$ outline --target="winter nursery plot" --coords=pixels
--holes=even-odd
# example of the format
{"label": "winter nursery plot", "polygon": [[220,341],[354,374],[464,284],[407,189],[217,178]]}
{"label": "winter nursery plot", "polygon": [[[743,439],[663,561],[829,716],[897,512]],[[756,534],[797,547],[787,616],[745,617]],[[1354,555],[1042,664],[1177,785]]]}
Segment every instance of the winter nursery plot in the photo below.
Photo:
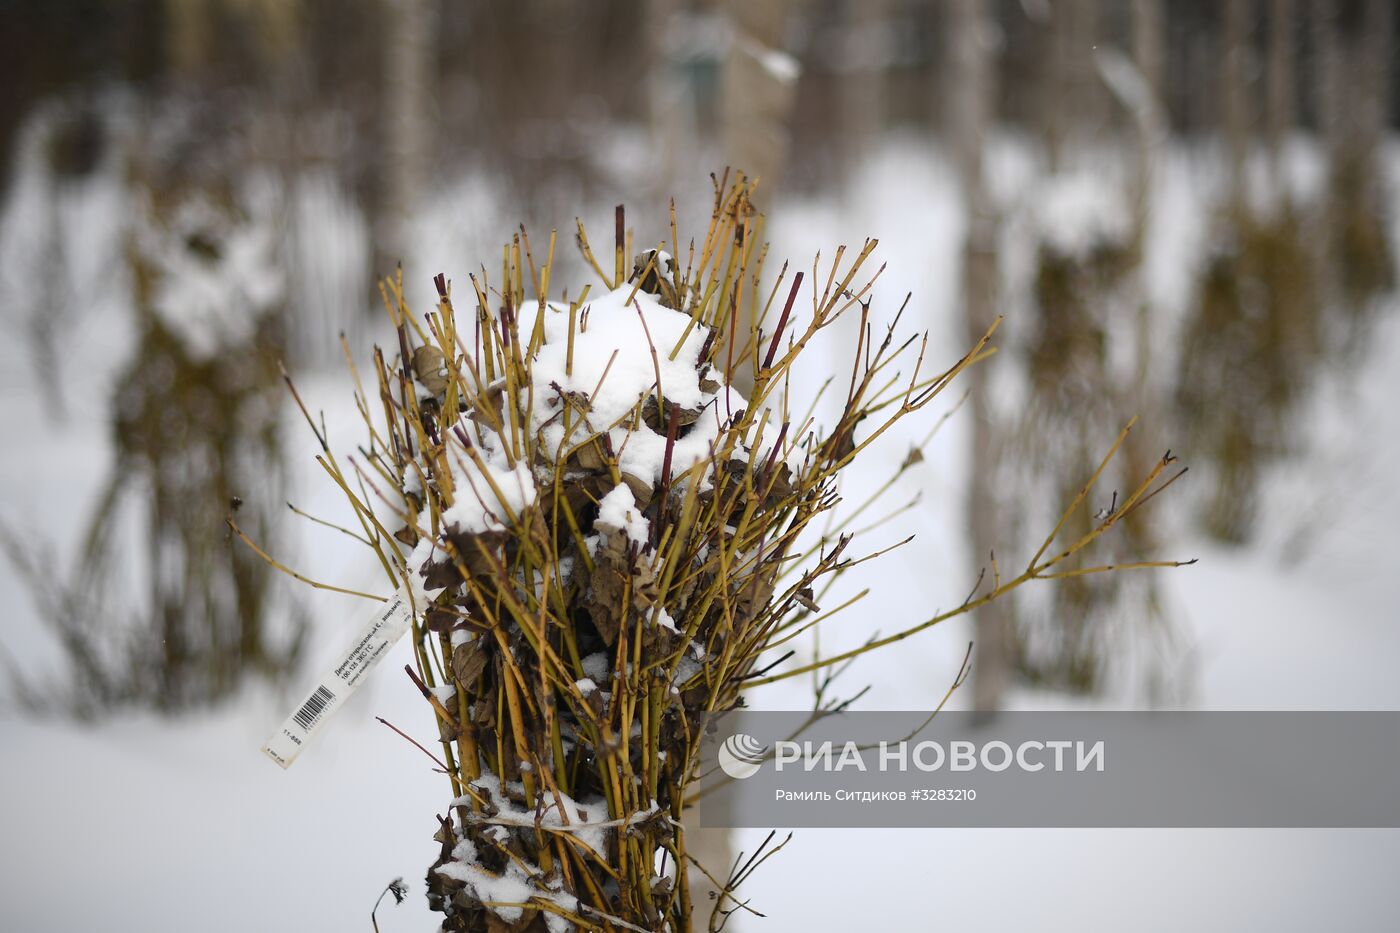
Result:
{"label": "winter nursery plot", "polygon": [[[471,312],[458,310],[461,293],[437,276],[438,307],[420,317],[405,305],[401,277],[383,288],[398,346],[375,352],[367,381],[351,363],[368,439],[353,458],[337,459],[315,417],[302,409],[322,444],[321,464],[352,505],[359,527],[345,530],[373,551],[397,596],[376,618],[409,627],[417,662],[407,670],[437,722],[439,747],[424,750],[451,783],[436,822],[439,854],[428,873],[428,896],[447,930],[715,930],[742,905],[734,890],[774,848],[732,865],[696,866],[722,891],[714,903],[693,899],[683,817],[702,766],[696,755],[707,716],[739,706],[746,688],[837,665],[977,607],[1027,582],[1114,569],[1067,564],[1173,480],[1166,457],[1073,541],[1055,542],[1127,435],[1126,429],[1027,567],[1009,574],[992,563],[962,605],[853,651],[785,667],[785,646],[841,607],[819,608],[834,581],[872,556],[852,554],[852,536],[811,524],[837,506],[839,473],[896,422],[923,409],[966,368],[989,356],[991,331],[946,370],[931,371],[926,336],[897,337],[899,315],[877,327],[868,296],[879,272],[865,273],[875,242],[812,267],[810,308],[798,301],[804,274],[783,268],[768,284],[751,183],[717,181],[713,213],[703,239],[681,248],[673,210],[668,242],[631,257],[621,207],[610,270],[601,265],[580,225],[576,244],[602,283],[550,301],[554,236],[539,263],[523,230],[502,251],[500,282],[469,276]],[[816,423],[819,398],[797,400],[787,391],[794,366],[817,333],[847,315],[859,318],[849,371],[826,382],[838,412],[832,427]],[[310,695],[287,734],[304,740],[340,698],[323,685]]]}

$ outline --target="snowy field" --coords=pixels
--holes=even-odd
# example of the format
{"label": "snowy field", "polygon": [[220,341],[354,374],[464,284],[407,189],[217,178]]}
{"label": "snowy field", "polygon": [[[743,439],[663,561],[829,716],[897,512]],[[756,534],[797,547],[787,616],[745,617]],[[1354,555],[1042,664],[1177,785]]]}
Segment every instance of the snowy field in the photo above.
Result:
{"label": "snowy field", "polygon": [[[399,875],[411,884],[408,900],[378,913],[384,932],[432,929],[420,875],[435,855],[433,811],[448,799],[446,783],[421,753],[375,721],[378,715],[420,737],[434,730],[417,693],[400,673],[409,651],[403,642],[292,770],[282,773],[257,750],[365,612],[363,602],[333,594],[302,594],[316,626],[303,672],[283,695],[255,687],[223,709],[172,720],[128,713],[94,727],[0,712],[0,847],[0,929],[18,931],[365,930],[378,891]],[[729,930],[1316,930],[1400,930],[1399,831],[806,830],[760,871],[746,892],[768,921],[734,918]],[[1400,709],[1400,585],[1394,547],[1400,512],[1392,465],[1400,461],[1400,317],[1389,307],[1354,372],[1328,380],[1296,424],[1305,453],[1267,478],[1264,532],[1250,548],[1229,551],[1186,536],[1168,537],[1165,556],[1202,559],[1163,578],[1180,648],[1170,661],[1171,704],[1206,709]],[[94,272],[82,332],[63,358],[70,408],[66,422],[52,424],[40,406],[24,341],[0,344],[1,518],[14,526],[43,528],[67,566],[110,456],[107,411],[111,379],[130,343],[121,308]],[[842,203],[782,203],[770,231],[776,254],[806,264],[814,250],[877,235],[887,271],[876,305],[893,308],[907,289],[942,361],[961,355],[953,321],[960,218],[951,175],[917,146],[888,146]],[[896,498],[923,492],[920,507],[879,532],[886,544],[917,531],[915,543],[877,563],[861,581],[873,594],[821,635],[825,652],[861,643],[877,626],[888,633],[962,599],[976,574],[962,552],[959,510],[968,431],[954,415]],[[1205,159],[1174,149],[1156,189],[1147,281],[1162,315],[1181,315],[1211,208]],[[871,683],[863,708],[919,708],[935,702],[955,674],[971,632],[961,620],[859,663],[844,678],[847,693]],[[62,660],[12,571],[0,566],[4,656],[34,677],[58,670]],[[295,561],[311,575],[349,586],[366,579],[370,566],[331,534],[299,527]],[[356,437],[347,378],[329,370],[299,375],[310,407],[325,408],[334,443],[347,447]],[[121,198],[99,185],[71,198],[92,257],[112,249]],[[317,480],[314,439],[290,421],[296,502],[314,513],[335,514],[339,498]],[[928,422],[879,446],[850,484],[879,484]],[[808,685],[789,681],[752,696],[758,707],[802,708]],[[1012,146],[996,181],[1009,201],[1025,180]],[[1078,700],[1022,692],[1011,699],[1020,709],[1059,706]],[[1127,683],[1102,705],[1142,706],[1142,691]],[[22,247],[10,212],[0,232],[5,257]],[[1302,521],[1317,521],[1307,549],[1294,547]],[[464,280],[467,264],[444,258],[441,271]]]}

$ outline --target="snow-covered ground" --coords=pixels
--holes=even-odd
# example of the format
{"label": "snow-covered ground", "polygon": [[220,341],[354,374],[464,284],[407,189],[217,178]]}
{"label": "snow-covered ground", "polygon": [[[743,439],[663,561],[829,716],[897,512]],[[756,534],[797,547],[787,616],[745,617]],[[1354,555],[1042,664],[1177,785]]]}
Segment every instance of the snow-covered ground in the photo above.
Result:
{"label": "snow-covered ground", "polygon": [[[283,696],[256,686],[228,707],[171,721],[131,713],[91,726],[4,712],[0,722],[0,927],[9,930],[367,930],[369,909],[385,884],[402,874],[412,887],[405,904],[380,908],[381,930],[430,930],[420,877],[435,852],[433,815],[451,796],[422,753],[373,720],[378,715],[421,737],[434,729],[416,692],[400,674],[408,649],[402,643],[291,771],[283,772],[257,753],[260,745],[365,611],[360,600],[322,592],[303,595],[317,626],[303,675]],[[768,922],[736,918],[730,930],[891,929],[1370,930],[1400,928],[1400,897],[1393,884],[1400,831],[806,830],[755,875],[749,894]],[[1400,460],[1400,432],[1392,402],[1400,393],[1400,319],[1389,309],[1356,372],[1330,380],[1297,423],[1310,452],[1269,479],[1264,533],[1258,545],[1230,552],[1187,537],[1167,541],[1168,554],[1202,560],[1163,579],[1180,646],[1169,667],[1180,703],[1204,708],[1400,709],[1400,584],[1392,548],[1400,503],[1388,466]],[[893,307],[908,289],[943,361],[961,354],[952,316],[961,223],[953,179],[922,145],[894,144],[882,151],[843,202],[782,204],[770,231],[777,254],[805,264],[816,249],[878,235],[887,270],[876,306]],[[6,523],[46,528],[67,560],[109,458],[107,410],[115,347],[126,345],[118,301],[101,302],[63,362],[73,404],[61,425],[42,415],[23,340],[0,344],[0,486]],[[871,548],[918,531],[917,542],[870,567],[871,596],[821,635],[825,651],[860,643],[877,627],[887,632],[963,599],[974,575],[960,540],[960,503],[967,433],[961,414],[949,421],[891,503],[921,490],[921,506],[871,536]],[[1167,313],[1179,313],[1208,222],[1200,164],[1182,150],[1164,166],[1148,276]],[[916,708],[937,701],[955,672],[971,633],[960,621],[859,663],[844,678],[849,693],[871,683],[864,708]],[[0,595],[7,608],[0,648],[28,672],[56,670],[61,660],[9,567],[0,567]],[[373,568],[334,534],[301,528],[297,565],[330,582],[361,586]],[[299,382],[311,408],[322,408],[342,450],[355,438],[348,379],[337,373],[305,374]],[[312,437],[293,429],[297,505],[334,515],[338,497],[317,480]],[[877,447],[848,488],[881,482],[928,423]],[[788,681],[753,695],[756,705],[801,707],[808,684]],[[1310,549],[1288,547],[1303,519],[1318,522]],[[1019,708],[1064,704],[1062,697],[1017,693]],[[473,257],[453,254],[442,269],[462,282]],[[1012,152],[1000,181],[1013,190],[1022,172]],[[19,236],[12,213],[0,230],[0,247]],[[836,342],[814,349],[814,359],[836,359]],[[10,306],[4,320],[15,328],[21,311]],[[1129,691],[1107,702],[1139,703]]]}

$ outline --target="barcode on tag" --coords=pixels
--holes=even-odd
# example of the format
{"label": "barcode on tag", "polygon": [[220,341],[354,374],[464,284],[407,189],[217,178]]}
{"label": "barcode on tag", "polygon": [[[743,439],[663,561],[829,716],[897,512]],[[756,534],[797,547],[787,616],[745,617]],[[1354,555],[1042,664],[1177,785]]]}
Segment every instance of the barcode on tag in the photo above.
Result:
{"label": "barcode on tag", "polygon": [[301,750],[358,687],[366,676],[411,626],[413,617],[413,603],[408,593],[401,589],[384,604],[376,609],[374,616],[360,629],[348,647],[276,733],[264,745],[263,752],[284,768],[289,767]]}
{"label": "barcode on tag", "polygon": [[317,687],[314,693],[294,716],[294,720],[305,730],[309,730],[335,696],[332,692],[322,685]]}

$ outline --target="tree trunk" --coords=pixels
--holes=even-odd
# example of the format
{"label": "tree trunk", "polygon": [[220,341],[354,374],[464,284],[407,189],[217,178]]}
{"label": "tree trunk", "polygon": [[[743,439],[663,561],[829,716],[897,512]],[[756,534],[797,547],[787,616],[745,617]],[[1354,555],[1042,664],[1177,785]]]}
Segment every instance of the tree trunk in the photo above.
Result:
{"label": "tree trunk", "polygon": [[1223,45],[1220,98],[1221,102],[1220,126],[1226,149],[1230,174],[1232,197],[1242,199],[1245,193],[1244,183],[1249,137],[1249,109],[1248,80],[1250,51],[1249,30],[1253,4],[1248,0],[1226,0],[1224,7]]}
{"label": "tree trunk", "polygon": [[885,76],[887,68],[890,0],[847,0],[842,9],[842,60],[840,64],[838,88],[841,130],[835,143],[841,156],[840,175],[844,186],[848,186],[877,145],[885,124]]}
{"label": "tree trunk", "polygon": [[375,276],[390,274],[396,265],[409,257],[411,217],[424,193],[431,136],[429,105],[431,94],[435,8],[433,0],[386,0],[385,70],[387,115],[384,188],[375,235]]}
{"label": "tree trunk", "polygon": [[1050,169],[1055,172],[1064,164],[1067,150],[1083,143],[1084,139],[1101,131],[1106,121],[1106,93],[1095,67],[1094,59],[1099,33],[1099,0],[1059,0],[1051,8],[1048,32],[1049,47],[1046,59],[1049,73],[1044,85],[1042,136],[1045,141]]}
{"label": "tree trunk", "polygon": [[1288,135],[1296,123],[1296,77],[1294,64],[1297,51],[1295,18],[1297,13],[1295,0],[1272,0],[1269,10],[1269,24],[1266,75],[1266,133],[1271,156],[1271,166],[1274,187],[1280,197],[1285,193],[1282,175],[1282,150]]}
{"label": "tree trunk", "polygon": [[1266,73],[1267,93],[1266,116],[1267,132],[1271,146],[1277,148],[1296,121],[1296,81],[1294,63],[1297,51],[1296,38],[1296,0],[1271,0],[1269,11],[1269,23]]}
{"label": "tree trunk", "polygon": [[769,204],[788,154],[789,120],[795,98],[798,74],[796,61],[782,49],[789,9],[788,0],[728,0],[726,7],[733,32],[721,76],[721,132],[725,156],[730,165],[763,182],[758,194],[761,205]]}
{"label": "tree trunk", "polygon": [[1164,100],[1164,17],[1162,0],[1132,0],[1132,51],[1134,64],[1142,80],[1143,99],[1137,102],[1132,113],[1137,140],[1137,164],[1135,172],[1136,227],[1140,243],[1148,221],[1152,178],[1157,150],[1166,142],[1169,129]]}
{"label": "tree trunk", "polygon": [[666,47],[678,5],[677,0],[651,0],[643,8],[647,83],[646,100],[649,132],[656,157],[652,162],[654,169],[651,179],[653,194],[658,203],[663,203],[675,193],[678,181],[689,173],[692,168],[689,159],[683,160],[683,154],[694,150],[697,135],[692,120],[686,118],[687,89],[676,75],[675,66],[667,54]]}
{"label": "tree trunk", "polygon": [[1314,54],[1315,69],[1314,82],[1318,129],[1329,151],[1336,151],[1345,121],[1343,102],[1341,95],[1342,82],[1340,73],[1342,66],[1336,23],[1336,5],[1334,0],[1312,0],[1309,8]]}
{"label": "tree trunk", "polygon": [[[957,91],[953,104],[952,132],[967,221],[963,266],[963,323],[966,340],[979,340],[995,318],[996,254],[996,220],[984,180],[984,153],[991,126],[995,96],[995,75],[991,53],[994,27],[986,0],[954,0],[949,5],[950,20],[952,85]],[[969,389],[973,423],[968,508],[972,552],[978,565],[987,564],[996,544],[1000,524],[995,484],[998,434],[990,404],[986,367],[978,364],[969,371]],[[975,616],[976,646],[973,687],[975,709],[990,713],[1000,707],[1010,668],[1011,619],[1007,600],[998,600],[978,610]]]}
{"label": "tree trunk", "polygon": [[1356,83],[1360,98],[1365,104],[1362,115],[1362,145],[1372,152],[1378,147],[1384,134],[1389,115],[1393,48],[1394,13],[1393,0],[1366,0],[1362,13],[1362,35],[1359,62],[1365,73],[1363,79]]}
{"label": "tree trunk", "polygon": [[[720,121],[725,160],[727,165],[761,181],[753,204],[765,213],[772,204],[788,154],[790,116],[795,99],[799,67],[795,59],[782,49],[790,5],[788,0],[727,0],[726,5],[732,35],[722,69]],[[749,367],[736,367],[727,382],[746,395],[753,387],[753,375]],[[754,309],[745,301],[733,336],[750,334]]]}

